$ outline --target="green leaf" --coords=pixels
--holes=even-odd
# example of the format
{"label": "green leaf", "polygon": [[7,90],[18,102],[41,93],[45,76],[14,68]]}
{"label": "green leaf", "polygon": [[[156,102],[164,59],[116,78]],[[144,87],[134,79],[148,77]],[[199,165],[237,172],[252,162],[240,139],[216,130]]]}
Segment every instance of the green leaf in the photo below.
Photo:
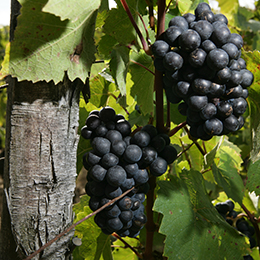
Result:
{"label": "green leaf", "polygon": [[[154,77],[153,72],[154,70],[153,61],[151,57],[147,55],[142,51],[138,52],[140,53],[132,52],[130,57],[133,62],[130,64],[129,68],[132,78],[131,78],[134,83],[131,89],[131,96],[136,97],[137,104],[139,105],[141,110],[144,115],[148,114],[152,115],[154,111],[153,95],[154,87]],[[135,63],[136,62],[144,66],[143,67]],[[146,67],[147,69],[143,68]],[[150,71],[146,70],[149,69]]]}
{"label": "green leaf", "polygon": [[259,155],[260,145],[260,119],[259,115],[260,111],[260,72],[259,68],[260,60],[260,53],[259,51],[255,51],[253,52],[243,52],[243,57],[247,63],[247,69],[251,71],[254,75],[254,83],[248,88],[249,92],[248,102],[249,104],[249,109],[251,121],[252,141],[251,160],[254,162],[260,159],[260,153]]}
{"label": "green leaf", "polygon": [[217,157],[214,164],[212,165],[212,169],[214,176],[215,180],[224,190],[230,198],[241,204],[245,190],[243,182],[241,177],[239,174],[239,169],[240,171],[242,161],[240,157],[236,152],[236,151],[228,146],[222,145],[220,149],[218,150]]}
{"label": "green leaf", "polygon": [[184,170],[180,179],[174,178],[171,182],[167,181],[159,181],[160,188],[158,192],[158,197],[155,202],[154,210],[158,211],[164,215],[161,226],[159,231],[166,235],[164,255],[171,259],[184,259],[188,260],[203,259],[207,258],[213,260],[227,259],[242,260],[247,246],[244,239],[240,236],[236,230],[224,221],[224,220],[217,212],[209,200],[205,191],[203,178],[199,172],[191,170],[191,171]]}
{"label": "green leaf", "polygon": [[255,162],[251,162],[248,169],[247,182],[246,186],[249,190],[249,191],[253,192],[253,191],[257,194],[255,195],[260,195],[260,180],[259,176],[260,172],[260,160],[259,160]]}
{"label": "green leaf", "polygon": [[46,0],[31,1],[19,0],[22,6],[21,13],[18,17],[18,23],[15,32],[15,40],[11,42],[9,53],[6,57],[4,65],[1,75],[10,74],[14,77],[17,77],[19,81],[24,80],[30,80],[34,82],[44,80],[48,82],[53,80],[55,84],[63,80],[66,70],[71,81],[79,77],[84,83],[95,58],[94,54],[96,50],[93,37],[97,12],[101,1],[82,0],[72,1],[62,1],[62,3],[68,3],[72,6],[71,13],[65,13],[64,18],[68,15],[71,20],[66,19],[62,21],[55,14],[61,14],[64,9],[71,10],[59,2],[57,6],[53,0],[47,8],[52,14],[41,11],[46,4]]}
{"label": "green leaf", "polygon": [[[102,233],[100,228],[95,224],[93,216],[75,227],[75,235],[76,236],[82,239],[82,245],[78,247],[72,252],[75,257],[79,255],[86,260],[97,260],[102,259],[107,260],[111,260],[113,259],[111,251],[110,240],[110,236],[106,235]],[[88,206],[87,207],[89,198],[87,195],[84,195],[80,198],[80,202],[73,207],[73,211],[75,212],[76,216],[74,222],[78,221],[93,212],[91,210]]]}
{"label": "green leaf", "polygon": [[[128,260],[138,260],[138,258],[134,252],[129,248],[125,248],[125,246],[123,242],[122,243],[119,239],[112,243],[115,247],[112,253],[113,257],[114,260],[123,260],[121,259]],[[127,237],[123,237],[124,241],[131,245],[132,247],[137,248],[139,245],[140,244],[138,240],[136,239],[131,238]]]}
{"label": "green leaf", "polygon": [[129,63],[129,50],[127,47],[118,45],[112,50],[111,55],[111,59],[109,64],[110,66],[111,73],[122,95],[125,96],[126,94],[126,77],[128,69]]}

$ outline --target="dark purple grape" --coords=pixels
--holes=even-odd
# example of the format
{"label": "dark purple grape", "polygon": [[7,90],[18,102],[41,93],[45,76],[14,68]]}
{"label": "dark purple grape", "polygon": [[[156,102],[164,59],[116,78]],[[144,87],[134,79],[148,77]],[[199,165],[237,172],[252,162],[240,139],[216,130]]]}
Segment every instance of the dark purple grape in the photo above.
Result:
{"label": "dark purple grape", "polygon": [[206,40],[201,43],[201,48],[203,49],[208,53],[212,50],[217,48],[215,44],[210,40]]}
{"label": "dark purple grape", "polygon": [[230,60],[233,59],[237,59],[239,54],[239,51],[235,44],[231,43],[228,43],[224,44],[221,48],[226,51],[229,56]]}
{"label": "dark purple grape", "polygon": [[107,198],[112,199],[113,199],[121,195],[122,195],[122,191],[120,187],[115,187],[108,184],[107,184],[104,189],[105,190],[105,194]]}
{"label": "dark purple grape", "polygon": [[174,93],[175,93],[179,96],[183,98],[188,97],[191,91],[190,84],[189,82],[181,81],[179,81],[175,86],[174,84],[173,90],[174,88]]}
{"label": "dark purple grape", "polygon": [[115,129],[120,132],[123,137],[125,137],[131,134],[131,126],[129,122],[126,120],[122,119],[117,121]]}
{"label": "dark purple grape", "polygon": [[130,210],[132,208],[133,204],[133,203],[130,197],[126,196],[124,197],[117,202],[118,205],[121,210]]}
{"label": "dark purple grape", "polygon": [[115,187],[119,187],[125,181],[127,177],[127,175],[123,167],[122,167],[118,165],[112,167],[107,170],[106,179],[109,184]]}
{"label": "dark purple grape", "polygon": [[205,107],[208,102],[208,97],[206,96],[193,95],[189,98],[188,102],[189,108],[193,109],[195,111],[200,111]]}
{"label": "dark purple grape", "polygon": [[233,111],[232,105],[227,101],[221,101],[217,106],[217,113],[218,117],[223,118],[225,118],[231,115]]}
{"label": "dark purple grape", "polygon": [[186,20],[188,23],[189,25],[190,23],[195,21],[196,17],[194,14],[190,13],[185,13],[183,16]]}
{"label": "dark purple grape", "polygon": [[126,223],[132,220],[133,218],[133,214],[132,210],[124,210],[122,211],[121,212],[121,213],[119,217],[122,222],[125,223]]}
{"label": "dark purple grape", "polygon": [[99,116],[100,120],[101,120],[106,123],[106,122],[113,121],[116,114],[113,108],[109,107],[103,107],[99,112]]}
{"label": "dark purple grape", "polygon": [[91,177],[91,178],[97,182],[100,182],[104,180],[107,172],[107,170],[100,165],[98,164],[95,165],[90,168],[88,173]]}
{"label": "dark purple grape", "polygon": [[241,86],[242,84],[243,88],[247,88],[247,87],[251,86],[254,80],[254,76],[252,72],[246,69],[242,69],[244,70],[241,70],[242,77]]}
{"label": "dark purple grape", "polygon": [[156,58],[162,59],[165,55],[170,49],[170,48],[169,44],[162,40],[156,40],[152,46],[152,52]]}
{"label": "dark purple grape", "polygon": [[220,70],[216,73],[215,82],[220,84],[224,84],[228,82],[231,77],[232,74],[230,69],[227,67],[224,68]]}
{"label": "dark purple grape", "polygon": [[142,131],[143,131],[147,132],[150,136],[151,139],[157,135],[157,131],[156,127],[152,126],[154,125],[147,124],[149,125],[145,125],[142,129]]}
{"label": "dark purple grape", "polygon": [[82,127],[81,130],[81,136],[85,139],[90,139],[92,136],[92,130],[90,130],[86,125]]}
{"label": "dark purple grape", "polygon": [[228,42],[230,42],[230,38],[231,34],[229,28],[226,26],[217,26],[219,27],[215,27],[213,31],[211,36],[211,40],[219,47],[227,43]]}
{"label": "dark purple grape", "polygon": [[194,30],[190,29],[189,29],[185,31],[179,36],[179,43],[181,50],[188,52],[190,52],[194,50],[199,47],[201,43],[201,39],[199,34]]}
{"label": "dark purple grape", "polygon": [[111,152],[112,152],[116,155],[120,157],[121,156],[122,156],[125,150],[127,145],[126,144],[123,140],[116,140],[112,142],[111,147]]}
{"label": "dark purple grape", "polygon": [[189,61],[190,65],[196,68],[199,67],[203,66],[204,63],[206,59],[207,53],[202,49],[199,48],[195,50],[190,53],[189,57]]}
{"label": "dark purple grape", "polygon": [[169,23],[168,27],[175,26],[179,27],[180,28],[184,31],[188,29],[189,25],[188,27],[188,23],[184,17],[180,16],[176,16],[172,18]]}
{"label": "dark purple grape", "polygon": [[209,22],[210,23],[214,22],[214,13],[212,11],[208,10],[205,11],[201,13],[197,16],[197,20],[205,20]]}
{"label": "dark purple grape", "polygon": [[92,166],[99,163],[101,159],[101,157],[95,154],[94,150],[91,150],[91,151],[87,153],[87,155],[86,159],[88,163]]}
{"label": "dark purple grape", "polygon": [[199,78],[198,78],[194,80],[192,84],[192,89],[197,93],[200,95],[207,95],[209,93],[211,85],[211,81],[205,79]]}
{"label": "dark purple grape", "polygon": [[91,115],[87,118],[86,123],[85,123],[88,128],[89,129],[93,131],[94,130],[100,125],[101,121],[99,117],[100,116],[98,116],[94,114]]}
{"label": "dark purple grape", "polygon": [[177,151],[174,147],[170,145],[166,145],[165,147],[159,155],[161,157],[165,160],[166,160],[167,164],[172,164],[177,157]]}
{"label": "dark purple grape", "polygon": [[145,183],[149,180],[149,176],[148,173],[146,169],[139,169],[137,173],[133,176],[135,177],[133,177],[137,185],[139,184],[143,184]]}
{"label": "dark purple grape", "polygon": [[242,69],[246,69],[246,63],[244,59],[240,58],[237,60],[239,62],[241,70]]}
{"label": "dark purple grape", "polygon": [[120,213],[121,215],[121,210],[119,208],[115,203],[111,208],[105,211],[105,213],[108,218],[112,218],[119,217]]}
{"label": "dark purple grape", "polygon": [[157,151],[151,146],[147,146],[142,149],[142,161],[146,164],[148,165],[152,163],[157,157]]}
{"label": "dark purple grape", "polygon": [[220,13],[219,14],[215,14],[214,17],[214,22],[218,21],[223,23],[228,24],[228,20],[226,16]]}
{"label": "dark purple grape", "polygon": [[166,144],[165,140],[164,139],[164,138],[159,135],[155,136],[151,141],[150,144],[158,153],[162,151],[164,148]]}
{"label": "dark purple grape", "polygon": [[183,30],[181,27],[176,26],[172,26],[170,27],[165,31],[164,35],[164,39],[169,45],[173,47],[177,47],[178,45],[178,37],[182,34]]}
{"label": "dark purple grape", "polygon": [[102,166],[106,169],[107,169],[116,165],[119,163],[119,158],[113,153],[108,153],[106,154],[102,157],[101,162],[100,162]]}
{"label": "dark purple grape", "polygon": [[224,119],[223,122],[224,127],[227,131],[234,132],[238,130],[239,126],[239,122],[237,118],[237,117],[232,114],[231,115]]}
{"label": "dark purple grape", "polygon": [[225,94],[225,98],[226,97],[230,99],[233,98],[237,98],[242,96],[243,94],[243,89],[240,84],[239,86],[238,84],[238,86],[231,88],[227,89]]}
{"label": "dark purple grape", "polygon": [[233,59],[231,60],[230,61],[228,66],[230,69],[231,70],[241,70],[241,67],[239,62],[238,61],[238,60]]}
{"label": "dark purple grape", "polygon": [[200,112],[200,116],[203,120],[207,120],[213,118],[217,113],[217,109],[215,105],[211,103],[208,103]]}
{"label": "dark purple grape", "polygon": [[243,45],[243,39],[240,35],[235,33],[231,33],[228,39],[228,42],[231,43],[235,44],[239,50],[240,49],[241,49]]}
{"label": "dark purple grape", "polygon": [[211,11],[211,9],[209,5],[210,4],[204,3],[206,2],[202,2],[198,4],[195,10],[195,16],[197,17],[203,12],[207,11]]}
{"label": "dark purple grape", "polygon": [[120,187],[122,190],[123,191],[129,190],[130,189],[134,186],[135,186],[135,182],[133,178],[126,178],[125,182],[122,183]]}
{"label": "dark purple grape", "polygon": [[209,39],[213,31],[213,27],[210,22],[209,22],[205,20],[200,20],[194,24],[193,29],[193,30],[197,31],[200,36],[202,41]]}
{"label": "dark purple grape", "polygon": [[164,159],[160,157],[157,157],[150,166],[150,171],[152,175],[156,176],[160,176],[166,172],[167,168],[167,161]]}
{"label": "dark purple grape", "polygon": [[222,133],[223,129],[223,125],[222,121],[218,120],[220,119],[215,118],[211,118],[211,119],[205,121],[204,126],[204,128],[205,132],[209,134],[210,135],[218,135]]}
{"label": "dark purple grape", "polygon": [[107,220],[106,228],[107,227],[109,229],[114,230],[112,231],[117,231],[121,229],[123,227],[123,223],[121,221],[117,216],[116,218],[112,218]]}
{"label": "dark purple grape", "polygon": [[232,70],[231,72],[231,76],[229,80],[226,84],[228,87],[233,87],[238,85],[241,84],[242,80],[242,76],[241,72],[236,70]]}
{"label": "dark purple grape", "polygon": [[214,70],[220,70],[224,68],[228,65],[229,61],[229,57],[227,53],[223,50],[218,48],[209,52],[209,53],[207,56],[207,63],[210,68]]}
{"label": "dark purple grape", "polygon": [[187,115],[187,111],[188,107],[186,103],[187,102],[183,102],[178,105],[178,110],[181,115],[186,116]]}
{"label": "dark purple grape", "polygon": [[101,125],[99,125],[95,130],[95,135],[99,137],[104,137],[108,131],[109,130],[105,127],[107,126]]}
{"label": "dark purple grape", "polygon": [[233,111],[234,115],[238,116],[243,114],[246,110],[247,106],[247,103],[245,99],[241,97],[237,98],[235,98],[232,103]]}
{"label": "dark purple grape", "polygon": [[90,208],[92,211],[96,211],[100,206],[100,197],[95,196],[91,196],[89,200],[89,204],[88,202]]}
{"label": "dark purple grape", "polygon": [[243,89],[243,92],[241,96],[242,97],[245,99],[248,97],[249,93],[247,89]]}
{"label": "dark purple grape", "polygon": [[220,97],[224,95],[226,90],[226,86],[224,85],[219,84],[212,82],[210,87],[209,89],[208,96],[212,98],[215,98]]}
{"label": "dark purple grape", "polygon": [[130,144],[132,145],[127,146],[125,150],[124,157],[125,161],[127,161],[129,163],[133,163],[137,162],[141,159],[142,155],[142,151],[140,147],[134,144]]}
{"label": "dark purple grape", "polygon": [[173,71],[177,70],[181,68],[183,64],[183,60],[182,56],[175,52],[171,51],[165,55],[163,59],[163,63],[165,68],[171,71]]}
{"label": "dark purple grape", "polygon": [[95,137],[92,142],[92,146],[94,150],[97,155],[102,156],[107,153],[111,151],[110,150],[111,143],[108,139],[101,137]]}
{"label": "dark purple grape", "polygon": [[148,146],[150,142],[150,135],[145,131],[139,131],[135,133],[131,139],[130,143],[133,144],[135,144],[142,148]]}

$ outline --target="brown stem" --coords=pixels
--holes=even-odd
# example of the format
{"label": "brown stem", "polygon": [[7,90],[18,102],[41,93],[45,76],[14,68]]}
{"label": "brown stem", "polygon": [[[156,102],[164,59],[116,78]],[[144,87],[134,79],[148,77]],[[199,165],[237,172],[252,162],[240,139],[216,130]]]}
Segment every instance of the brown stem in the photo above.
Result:
{"label": "brown stem", "polygon": [[170,103],[167,99],[167,115],[166,122],[166,126],[169,130],[171,122],[170,115]]}
{"label": "brown stem", "polygon": [[125,246],[125,248],[130,248],[138,257],[139,258],[143,259],[141,258],[143,258],[142,255],[141,255],[129,244],[116,233],[113,233],[112,236],[113,236],[120,240]]}
{"label": "brown stem", "polygon": [[184,147],[182,140],[180,138],[180,142],[185,156],[188,163],[190,167],[191,169],[192,167],[192,165],[190,160],[186,152],[187,151]]}
{"label": "brown stem", "polygon": [[168,135],[171,136],[172,136],[178,132],[181,128],[185,127],[187,123],[186,122],[186,121],[181,123],[180,124],[171,130]]}
{"label": "brown stem", "polygon": [[120,0],[122,5],[126,12],[131,22],[134,27],[134,28],[140,39],[144,50],[149,56],[150,54],[150,52],[149,47],[142,34],[133,17],[127,4],[125,0]]}
{"label": "brown stem", "polygon": [[147,222],[145,228],[146,226],[146,243],[144,255],[144,259],[147,260],[152,260],[153,258],[153,240],[154,232],[156,227],[153,218],[153,212],[154,194],[154,190],[156,186],[156,177],[152,176],[151,178],[150,176],[149,182],[150,188],[147,194],[147,201],[146,208]]}
{"label": "brown stem", "polygon": [[61,233],[57,235],[57,236],[45,244],[43,246],[33,253],[23,260],[29,260],[41,252],[46,248],[56,241],[61,237],[73,229],[78,225],[80,224],[89,218],[95,215],[100,212],[107,207],[111,205],[115,202],[123,197],[135,188],[136,187],[132,187],[132,188],[128,190],[118,197],[115,198],[101,207],[97,210],[86,216],[80,220],[73,224]]}
{"label": "brown stem", "polygon": [[188,150],[189,150],[192,145],[194,145],[194,142],[192,143],[186,148],[180,152],[177,156],[178,159],[183,153],[184,153]]}
{"label": "brown stem", "polygon": [[258,222],[256,217],[252,214],[251,213],[245,206],[243,203],[241,206],[244,211],[246,212],[247,216],[254,227],[256,235],[258,248],[259,248],[259,254],[260,252],[260,232],[259,227],[257,222]]}

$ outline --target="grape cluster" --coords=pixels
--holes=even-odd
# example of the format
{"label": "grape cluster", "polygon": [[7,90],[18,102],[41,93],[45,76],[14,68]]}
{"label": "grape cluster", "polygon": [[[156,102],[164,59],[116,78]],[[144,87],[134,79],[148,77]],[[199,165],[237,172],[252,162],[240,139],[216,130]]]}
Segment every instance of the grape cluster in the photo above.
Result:
{"label": "grape cluster", "polygon": [[[215,205],[215,207],[219,214],[232,226],[233,226],[239,231],[245,235],[249,238],[250,246],[250,248],[254,248],[256,245],[256,241],[254,237],[253,236],[255,232],[254,227],[250,226],[243,216],[242,218],[237,217],[238,213],[234,210],[234,203],[230,200],[228,200],[224,202],[220,202]],[[243,257],[248,260],[253,259],[250,255],[248,255]]]}
{"label": "grape cluster", "polygon": [[199,3],[195,10],[195,14],[188,13],[182,16],[176,16],[170,20],[168,29],[158,38],[152,46],[152,50],[154,57],[154,64],[155,68],[163,73],[163,83],[167,99],[172,103],[179,104],[178,108],[179,112],[187,118],[187,122],[190,126],[190,133],[195,138],[199,138],[203,140],[209,140],[215,135],[222,135],[239,130],[244,124],[244,120],[242,114],[246,111],[247,105],[246,99],[248,95],[248,87],[252,84],[254,77],[252,73],[246,69],[246,64],[245,60],[241,58],[241,49],[243,45],[243,39],[239,34],[231,33],[227,25],[229,20],[222,14],[213,14],[210,7],[207,3]]}
{"label": "grape cluster", "polygon": [[93,212],[113,199],[123,194],[123,192],[135,187],[131,192],[102,211],[95,216],[94,221],[102,230],[106,234],[110,234],[114,232],[121,236],[136,237],[147,221],[143,203],[145,199],[145,195],[149,189],[149,172],[155,176],[159,176],[166,172],[168,164],[172,163],[177,158],[177,152],[175,148],[171,146],[169,137],[165,134],[158,134],[156,128],[151,125],[146,125],[139,131],[131,134],[131,126],[127,120],[121,115],[117,115],[112,107],[104,107],[99,111],[95,110],[91,112],[86,120],[85,126],[82,127],[81,132],[82,137],[86,139],[90,139],[93,150],[84,154],[83,159],[83,165],[88,171],[87,179],[88,181],[85,188],[86,192],[90,197],[89,206]]}

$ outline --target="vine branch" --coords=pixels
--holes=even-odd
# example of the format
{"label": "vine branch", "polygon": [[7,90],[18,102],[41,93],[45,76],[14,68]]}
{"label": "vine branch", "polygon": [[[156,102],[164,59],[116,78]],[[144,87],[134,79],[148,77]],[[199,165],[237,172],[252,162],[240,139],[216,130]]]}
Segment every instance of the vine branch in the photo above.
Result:
{"label": "vine branch", "polygon": [[26,258],[23,260],[29,260],[41,252],[46,248],[52,244],[60,238],[69,232],[76,227],[76,226],[80,224],[91,217],[102,211],[102,210],[116,202],[118,200],[122,198],[135,188],[136,187],[132,187],[132,188],[128,190],[122,194],[118,197],[115,198],[101,207],[95,211],[86,216],[75,223],[73,224],[65,230],[52,239],[37,250]]}

